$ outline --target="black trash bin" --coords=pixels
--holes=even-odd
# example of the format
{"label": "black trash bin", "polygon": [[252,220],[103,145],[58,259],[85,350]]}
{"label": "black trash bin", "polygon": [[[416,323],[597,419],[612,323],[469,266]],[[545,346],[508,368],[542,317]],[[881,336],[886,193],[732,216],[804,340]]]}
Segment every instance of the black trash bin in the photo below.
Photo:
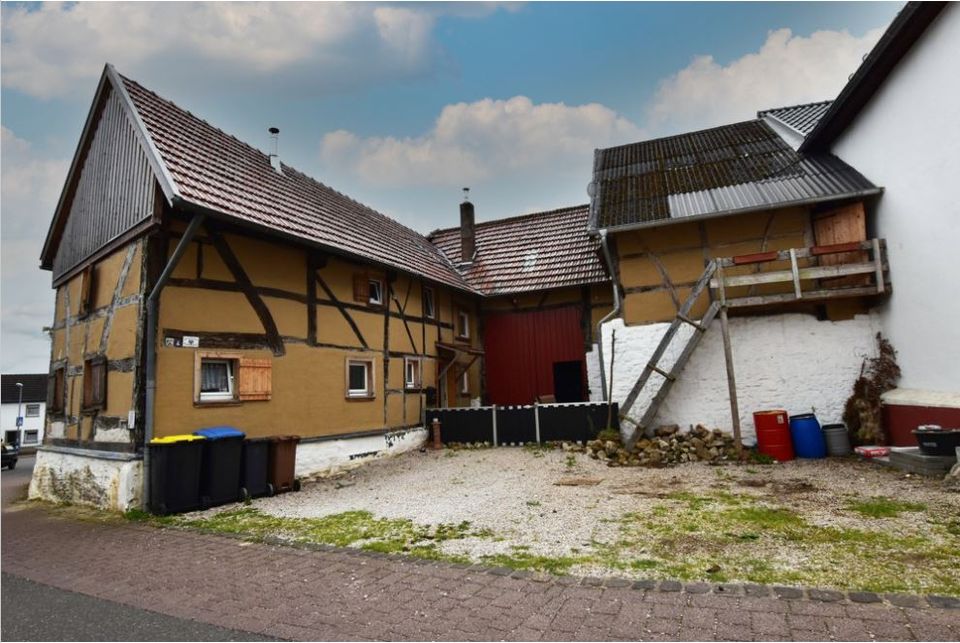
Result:
{"label": "black trash bin", "polygon": [[150,454],[150,492],[148,500],[148,508],[153,514],[163,515],[194,510],[200,508],[200,477],[204,437],[192,435],[175,435],[150,440],[148,447]]}
{"label": "black trash bin", "polygon": [[244,433],[233,427],[223,426],[201,429],[193,433],[206,439],[203,441],[200,483],[200,503],[204,508],[237,501],[240,497],[241,464]]}
{"label": "black trash bin", "polygon": [[241,472],[241,483],[240,496],[242,500],[264,496],[272,496],[274,492],[274,486],[268,481],[270,438],[252,438],[244,441]]}

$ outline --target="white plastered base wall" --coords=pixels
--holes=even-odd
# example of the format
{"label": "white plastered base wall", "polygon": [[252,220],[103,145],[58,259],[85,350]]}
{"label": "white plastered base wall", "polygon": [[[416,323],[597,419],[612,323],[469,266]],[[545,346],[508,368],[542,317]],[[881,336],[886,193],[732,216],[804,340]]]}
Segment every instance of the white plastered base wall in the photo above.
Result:
{"label": "white plastered base wall", "polygon": [[357,467],[372,459],[396,455],[421,447],[425,443],[428,433],[424,428],[414,428],[380,435],[302,443],[298,445],[296,463],[296,475],[300,478],[317,478],[331,475]]}
{"label": "white plastered base wall", "polygon": [[[729,319],[742,433],[746,443],[756,441],[752,413],[758,410],[781,408],[793,414],[815,411],[821,423],[839,422],[864,359],[876,355],[876,334],[880,327],[877,316],[873,313],[838,322],[819,321],[811,315],[789,314]],[[710,327],[660,409],[654,425],[676,423],[683,428],[699,424],[728,431],[732,428],[722,338],[718,320]],[[612,332],[616,330],[616,341],[613,380],[613,400],[622,402],[646,365],[669,324],[663,323],[626,327],[620,318],[603,326],[604,354],[609,384],[610,345]],[[629,413],[632,418],[639,419],[663,379],[655,373]],[[596,347],[586,356],[592,400],[601,400]],[[660,365],[672,365],[692,327],[683,324]],[[622,428],[627,431],[632,425],[625,421]]]}
{"label": "white plastered base wall", "polygon": [[57,502],[66,502],[91,506],[116,511],[124,511],[141,506],[142,479],[142,461],[118,454],[97,454],[75,449],[44,447],[38,450],[29,489],[29,498]]}

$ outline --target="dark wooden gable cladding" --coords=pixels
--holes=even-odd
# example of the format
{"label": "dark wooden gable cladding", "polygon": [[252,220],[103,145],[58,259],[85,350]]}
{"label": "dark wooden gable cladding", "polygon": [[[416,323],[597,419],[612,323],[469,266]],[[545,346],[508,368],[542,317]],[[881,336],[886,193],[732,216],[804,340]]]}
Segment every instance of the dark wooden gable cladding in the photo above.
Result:
{"label": "dark wooden gable cladding", "polygon": [[52,264],[54,284],[58,282],[111,242],[150,220],[154,215],[157,198],[154,173],[147,154],[137,136],[136,131],[117,92],[108,85],[94,111],[95,127],[80,147],[79,177],[66,186],[62,206],[66,219],[54,222],[55,248]]}

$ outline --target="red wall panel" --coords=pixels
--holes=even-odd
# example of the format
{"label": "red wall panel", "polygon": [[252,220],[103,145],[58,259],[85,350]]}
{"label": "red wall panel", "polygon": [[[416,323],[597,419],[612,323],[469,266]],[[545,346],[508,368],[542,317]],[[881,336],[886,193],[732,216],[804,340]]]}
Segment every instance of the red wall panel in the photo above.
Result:
{"label": "red wall panel", "polygon": [[553,367],[554,362],[575,361],[584,362],[584,342],[581,327],[581,308],[574,306],[549,310],[521,313],[506,313],[487,316],[484,323],[484,342],[486,373],[486,388],[490,403],[504,405],[533,403],[538,395],[550,395],[554,394]]}

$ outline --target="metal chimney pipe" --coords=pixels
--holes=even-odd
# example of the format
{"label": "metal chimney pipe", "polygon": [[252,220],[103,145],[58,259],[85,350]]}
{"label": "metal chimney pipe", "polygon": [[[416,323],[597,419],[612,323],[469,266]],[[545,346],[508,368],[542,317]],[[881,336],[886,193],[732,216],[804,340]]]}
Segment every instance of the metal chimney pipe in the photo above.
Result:
{"label": "metal chimney pipe", "polygon": [[464,196],[464,200],[460,205],[461,258],[461,262],[468,263],[473,261],[476,249],[475,246],[475,227],[474,206],[469,200],[469,187],[463,188]]}
{"label": "metal chimney pipe", "polygon": [[271,136],[271,152],[269,156],[271,164],[274,169],[278,174],[282,174],[282,168],[279,155],[279,128],[275,127],[270,127],[268,130]]}

